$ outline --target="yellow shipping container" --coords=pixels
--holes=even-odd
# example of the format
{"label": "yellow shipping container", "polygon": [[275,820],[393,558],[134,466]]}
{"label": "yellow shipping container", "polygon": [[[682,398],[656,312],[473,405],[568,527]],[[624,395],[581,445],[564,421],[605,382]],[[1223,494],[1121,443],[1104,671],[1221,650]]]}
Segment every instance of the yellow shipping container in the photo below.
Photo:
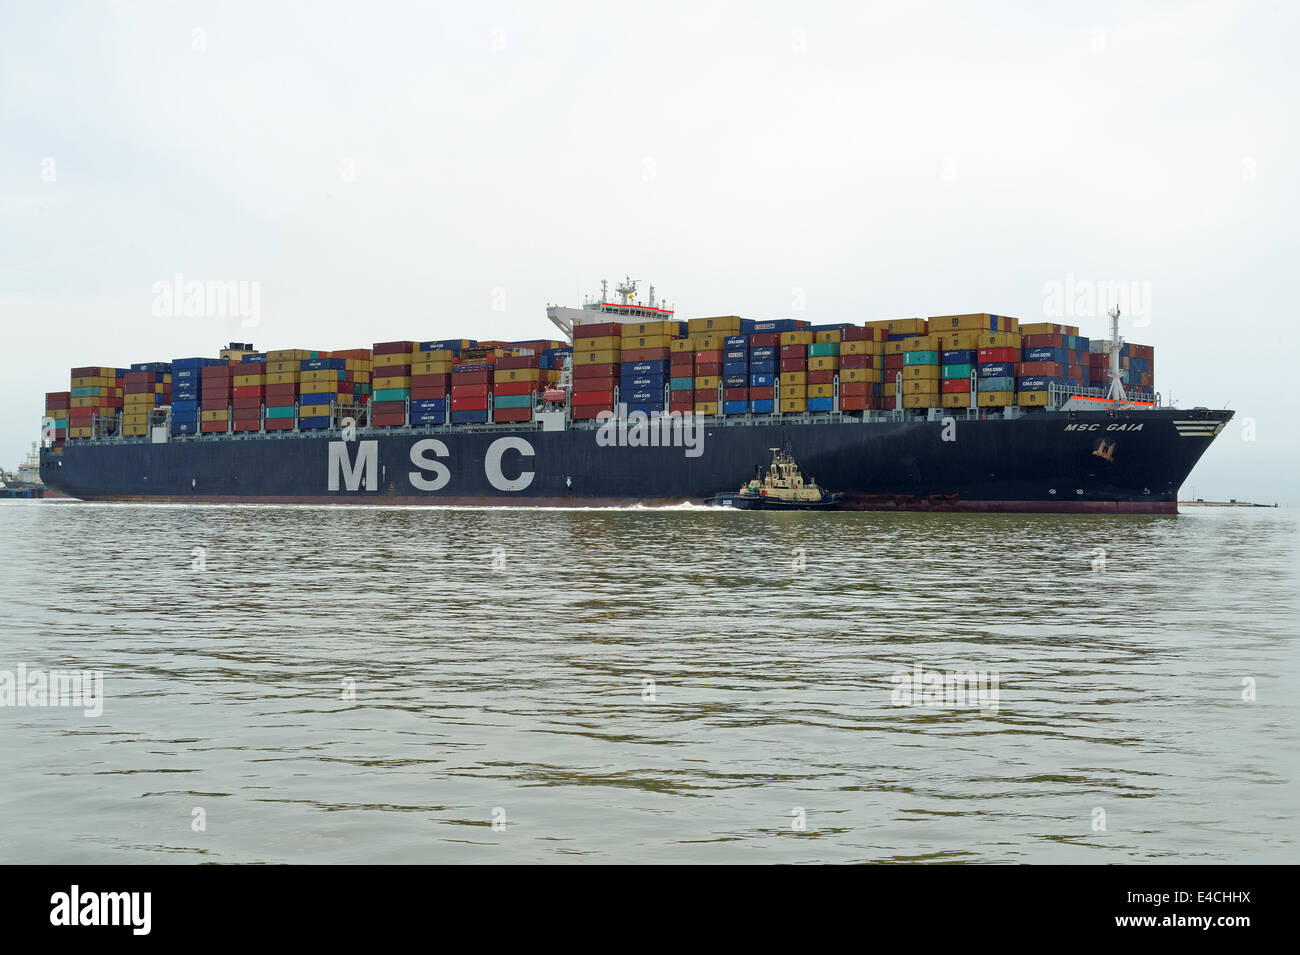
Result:
{"label": "yellow shipping container", "polygon": [[724,337],[739,334],[741,326],[741,318],[737,316],[718,316],[720,317],[697,318],[688,320],[688,335],[694,338],[697,334],[718,333]]}
{"label": "yellow shipping container", "polygon": [[807,408],[806,398],[800,397],[782,397],[780,401],[780,411],[783,413],[799,413],[806,412]]}
{"label": "yellow shipping container", "polygon": [[979,407],[1001,407],[1010,406],[1013,402],[1015,397],[1014,392],[979,392],[977,395],[977,403]]}
{"label": "yellow shipping container", "polygon": [[131,414],[127,413],[123,415],[123,422],[124,426],[129,425],[146,425],[149,418],[149,414]]}
{"label": "yellow shipping container", "polygon": [[299,360],[284,360],[272,361],[268,360],[266,364],[266,373],[274,373],[297,372],[301,370]]}
{"label": "yellow shipping container", "polygon": [[[453,362],[444,360],[416,362],[411,365],[411,375],[450,374],[453,367]],[[358,371],[353,373],[353,380],[360,382],[368,379],[370,373]]]}
{"label": "yellow shipping container", "polygon": [[950,408],[971,408],[970,395],[968,391],[963,393],[946,393],[941,395],[941,399],[943,407]]}
{"label": "yellow shipping container", "polygon": [[68,409],[47,409],[44,416],[56,419],[67,419],[69,415],[68,413]]}
{"label": "yellow shipping container", "polygon": [[322,417],[328,417],[332,411],[331,406],[327,404],[308,404],[299,406],[298,413],[299,418]]}
{"label": "yellow shipping container", "polygon": [[1033,391],[1023,391],[1017,393],[1017,404],[1022,407],[1027,406],[1043,407],[1047,405],[1049,401],[1049,392],[1046,390],[1035,390]]}
{"label": "yellow shipping container", "polygon": [[837,370],[839,367],[839,360],[838,356],[816,356],[808,358],[808,367],[810,371],[821,370]]}
{"label": "yellow shipping container", "polygon": [[1054,323],[1045,322],[1022,324],[1018,330],[1022,335],[1052,334],[1059,332],[1066,334],[1074,334],[1065,330],[1066,326]]}
{"label": "yellow shipping container", "polygon": [[896,393],[896,383],[891,376],[891,379],[882,383],[882,396],[893,397]]}
{"label": "yellow shipping container", "polygon": [[905,394],[903,400],[904,408],[910,409],[936,407],[940,406],[938,393],[930,393]]}
{"label": "yellow shipping container", "polygon": [[937,381],[940,377],[941,366],[937,365],[909,365],[902,369],[905,381],[915,379],[921,379]]}
{"label": "yellow shipping container", "polygon": [[337,382],[339,379],[339,371],[330,369],[323,369],[319,370],[309,370],[300,372],[300,381],[304,384],[326,382]]}
{"label": "yellow shipping container", "polygon": [[846,369],[841,369],[840,376],[842,382],[878,382],[882,380],[882,370],[877,368],[850,368]]}
{"label": "yellow shipping container", "polygon": [[915,336],[900,340],[904,347],[903,353],[919,351],[937,351],[939,348],[939,336],[926,334],[922,336]]}
{"label": "yellow shipping container", "polygon": [[813,343],[814,333],[810,331],[799,330],[797,331],[780,333],[780,346],[795,345],[808,345]]}
{"label": "yellow shipping container", "polygon": [[93,434],[93,427],[74,427],[69,429],[69,438],[90,438]]}
{"label": "yellow shipping container", "polygon": [[1005,347],[1022,348],[1022,337],[1020,333],[1004,332],[996,333],[981,333],[977,339],[976,348],[1000,348]]}
{"label": "yellow shipping container", "polygon": [[[883,325],[889,335],[926,335],[928,330],[925,319],[917,318],[903,319],[886,321]],[[868,327],[878,327],[883,323],[870,323]]]}
{"label": "yellow shipping container", "polygon": [[854,355],[858,354],[877,355],[884,353],[886,343],[882,341],[848,341],[841,344],[840,355]]}
{"label": "yellow shipping container", "polygon": [[808,385],[801,383],[795,384],[782,384],[780,390],[781,398],[804,399],[808,396]]}
{"label": "yellow shipping container", "polygon": [[495,370],[494,375],[494,382],[498,383],[507,382],[535,382],[540,380],[540,370],[536,368],[515,369]]}
{"label": "yellow shipping container", "polygon": [[[588,351],[580,351],[575,350],[573,354],[573,365],[584,365],[618,363],[620,359],[620,351],[616,350]],[[376,388],[382,387],[376,381]]]}
{"label": "yellow shipping container", "polygon": [[947,332],[936,335],[937,346],[939,351],[952,350],[973,350],[978,349],[981,332]]}
{"label": "yellow shipping container", "polygon": [[225,408],[220,410],[201,410],[201,420],[205,422],[224,421],[228,421],[228,412]]}
{"label": "yellow shipping container", "polygon": [[233,387],[237,387],[260,386],[265,384],[266,374],[251,374],[247,375],[238,375],[233,378]]}
{"label": "yellow shipping container", "polygon": [[70,387],[76,388],[83,387],[88,387],[111,388],[115,386],[115,379],[110,377],[96,376],[90,377],[72,378]]}
{"label": "yellow shipping container", "polygon": [[843,330],[838,329],[832,330],[825,330],[814,332],[814,343],[824,343],[841,342],[842,338]]}
{"label": "yellow shipping container", "polygon": [[968,314],[932,317],[928,319],[928,332],[933,333],[940,332],[969,331],[990,333],[995,332],[1010,332],[1018,330],[1018,323],[1016,319],[1006,316],[995,316],[990,313]]}
{"label": "yellow shipping container", "polygon": [[726,336],[722,334],[701,334],[699,335],[692,335],[690,339],[694,344],[694,351],[722,350],[725,346],[725,340]]}
{"label": "yellow shipping container", "polygon": [[[353,383],[369,383],[371,379],[371,372],[367,370],[358,370],[353,373]],[[412,374],[435,373],[443,373],[441,372],[418,372],[413,369]],[[448,367],[448,374],[450,370]]]}
{"label": "yellow shipping container", "polygon": [[904,379],[903,388],[904,394],[908,394],[931,393],[937,396],[939,392],[938,380],[916,379],[908,380]]}
{"label": "yellow shipping container", "polygon": [[720,376],[697,376],[694,380],[694,388],[697,390],[710,390],[715,389],[719,386],[720,380]]}
{"label": "yellow shipping container", "polygon": [[667,335],[656,335],[654,336],[632,337],[625,336],[621,338],[621,346],[623,350],[627,350],[647,348],[668,348],[674,339]]}
{"label": "yellow shipping container", "polygon": [[814,384],[807,386],[807,397],[834,397],[834,384]]}
{"label": "yellow shipping container", "polygon": [[[267,352],[267,362],[293,361],[297,362],[311,357],[310,350],[296,349],[282,349]],[[319,353],[323,358],[329,353],[321,352]]]}
{"label": "yellow shipping container", "polygon": [[373,390],[394,389],[410,388],[411,376],[393,376],[376,378],[373,384]]}
{"label": "yellow shipping container", "polygon": [[718,414],[719,403],[715,401],[703,401],[705,402],[695,401],[694,406],[695,414],[714,415]]}
{"label": "yellow shipping container", "polygon": [[618,351],[621,347],[621,339],[617,336],[602,336],[598,337],[577,339],[574,343],[574,351],[606,351],[611,350]]}
{"label": "yellow shipping container", "polygon": [[692,338],[686,338],[684,339],[674,339],[669,346],[672,353],[681,353],[692,352],[696,349]]}
{"label": "yellow shipping container", "polygon": [[[646,336],[665,336],[669,338],[674,338],[678,330],[678,323],[674,321],[659,321],[635,324],[624,324],[621,330],[621,337],[626,338],[638,338]],[[646,347],[659,347],[657,346],[642,346]]]}
{"label": "yellow shipping container", "polygon": [[127,437],[144,436],[148,434],[148,424],[132,424],[130,425],[124,424],[122,430],[123,435]]}
{"label": "yellow shipping container", "polygon": [[807,372],[780,372],[780,381],[782,385],[806,385],[807,377]]}
{"label": "yellow shipping container", "polygon": [[285,371],[287,372],[270,373],[265,376],[267,385],[282,384],[294,384],[298,382],[299,378],[299,372],[293,371]]}
{"label": "yellow shipping container", "polygon": [[90,396],[86,397],[75,397],[70,399],[70,407],[75,408],[79,408],[97,406],[103,402],[103,399],[99,397]]}
{"label": "yellow shipping container", "polygon": [[376,372],[382,368],[408,365],[412,363],[412,356],[404,352],[387,354],[375,355],[372,361],[372,369]]}
{"label": "yellow shipping container", "polygon": [[300,394],[332,394],[337,393],[339,384],[337,381],[322,381],[320,382],[306,382],[301,385],[299,390]]}

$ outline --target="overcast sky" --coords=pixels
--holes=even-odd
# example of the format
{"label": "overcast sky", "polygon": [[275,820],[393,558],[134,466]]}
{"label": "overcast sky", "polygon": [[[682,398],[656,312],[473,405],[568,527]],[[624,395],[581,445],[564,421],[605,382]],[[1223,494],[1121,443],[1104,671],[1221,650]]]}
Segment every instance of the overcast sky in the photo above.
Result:
{"label": "overcast sky", "polygon": [[[1296,502],[1297,274],[1297,6],[1285,4],[558,4],[236,3],[7,3],[0,15],[0,290],[5,375],[0,378],[0,463],[12,468],[38,435],[44,391],[67,389],[69,368],[212,354],[232,339],[264,348],[348,348],[391,339],[535,337],[554,333],[543,312],[630,273],[675,305],[680,317],[722,314],[840,322],[985,311],[1044,321],[1051,283],[1122,283],[1149,293],[1149,312],[1123,334],[1156,347],[1156,388],[1182,406],[1230,406],[1239,414],[1189,479],[1198,496]],[[154,284],[183,279],[259,283],[259,324],[244,328],[238,315],[159,315]],[[1103,302],[1072,322],[1093,338],[1107,334]]]}

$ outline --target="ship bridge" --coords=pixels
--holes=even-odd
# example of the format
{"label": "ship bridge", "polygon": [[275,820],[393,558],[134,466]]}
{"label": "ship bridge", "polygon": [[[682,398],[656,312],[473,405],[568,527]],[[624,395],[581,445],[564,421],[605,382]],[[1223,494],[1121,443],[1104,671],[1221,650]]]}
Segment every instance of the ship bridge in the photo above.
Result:
{"label": "ship bridge", "polygon": [[547,306],[547,318],[572,341],[574,326],[585,324],[616,322],[622,324],[636,324],[660,321],[670,321],[674,319],[674,310],[656,305],[654,285],[649,286],[648,302],[643,304],[636,300],[638,280],[626,279],[614,289],[617,300],[610,300],[607,280],[602,280],[600,296],[587,296],[581,308]]}

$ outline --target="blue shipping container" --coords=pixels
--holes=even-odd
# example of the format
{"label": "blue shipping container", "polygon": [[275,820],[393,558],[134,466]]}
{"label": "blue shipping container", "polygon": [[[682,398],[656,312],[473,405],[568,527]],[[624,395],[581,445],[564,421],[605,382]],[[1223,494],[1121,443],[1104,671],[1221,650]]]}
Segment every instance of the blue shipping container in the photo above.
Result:
{"label": "blue shipping container", "polygon": [[670,369],[670,363],[666,360],[651,361],[630,363],[623,364],[621,370],[622,375],[626,376],[630,373],[638,375],[651,375],[668,376]]}
{"label": "blue shipping container", "polygon": [[723,401],[723,410],[724,414],[743,414],[747,412],[748,402],[741,400]]}
{"label": "blue shipping container", "polygon": [[1011,362],[999,362],[997,363],[987,363],[979,365],[977,371],[978,378],[1013,377],[1015,372],[1015,363]]}
{"label": "blue shipping container", "polygon": [[774,385],[775,381],[775,373],[758,373],[750,375],[749,382],[751,387],[769,387]]}
{"label": "blue shipping container", "polygon": [[978,384],[978,390],[982,392],[1010,392],[1015,390],[1015,381],[1014,377],[992,377],[980,380]]}
{"label": "blue shipping container", "polygon": [[485,410],[461,410],[459,411],[452,411],[452,423],[482,423],[487,421],[488,412]]}
{"label": "blue shipping container", "polygon": [[832,411],[833,398],[829,397],[815,397],[807,399],[807,404],[808,410],[812,412],[827,411]]}
{"label": "blue shipping container", "polygon": [[945,365],[950,364],[974,364],[977,360],[977,350],[946,350],[941,353],[941,364]]}

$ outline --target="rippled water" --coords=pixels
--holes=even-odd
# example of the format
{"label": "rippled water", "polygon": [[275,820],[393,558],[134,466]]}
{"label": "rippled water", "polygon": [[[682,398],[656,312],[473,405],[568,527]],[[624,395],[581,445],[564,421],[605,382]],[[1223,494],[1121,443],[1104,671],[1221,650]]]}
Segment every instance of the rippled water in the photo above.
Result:
{"label": "rippled water", "polygon": [[[1288,510],[1195,509],[1177,518],[712,512],[697,510],[568,510],[122,505],[21,501],[0,506],[0,668],[102,670],[106,702],[98,719],[73,708],[0,707],[0,862],[497,862],[516,861],[767,862],[920,860],[993,862],[1296,861],[1298,519]],[[891,676],[919,665],[929,671],[996,671],[997,710],[893,705]],[[1258,698],[1241,699],[1249,677]]]}

